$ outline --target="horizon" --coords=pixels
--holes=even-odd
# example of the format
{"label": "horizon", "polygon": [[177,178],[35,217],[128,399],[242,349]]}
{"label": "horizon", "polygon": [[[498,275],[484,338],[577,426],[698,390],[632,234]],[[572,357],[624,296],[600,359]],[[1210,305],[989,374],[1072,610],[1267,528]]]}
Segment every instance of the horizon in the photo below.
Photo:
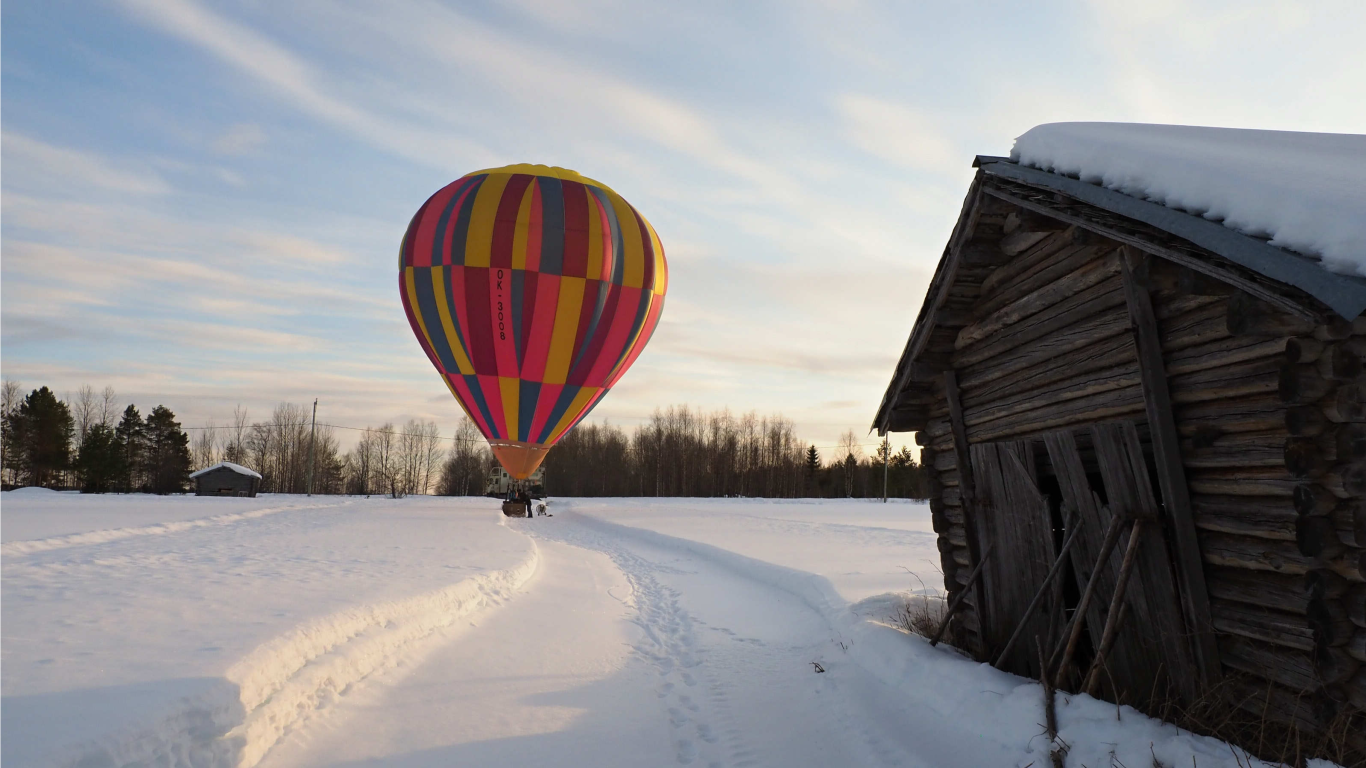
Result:
{"label": "horizon", "polygon": [[[644,7],[606,2],[440,6],[400,2],[375,10],[242,7],[182,0],[128,0],[108,5],[3,7],[3,240],[0,374],[30,390],[46,384],[62,398],[84,384],[115,387],[122,405],[169,406],[187,429],[228,422],[239,402],[260,422],[277,403],[319,404],[319,421],[351,428],[432,419],[448,437],[462,412],[427,362],[402,313],[393,267],[403,230],[421,202],[446,183],[476,169],[526,161],[571,168],[614,188],[652,221],[669,259],[671,283],[659,329],[639,360],[587,420],[633,428],[670,405],[788,417],[805,443],[833,447],[846,429],[865,435],[965,195],[975,154],[1008,155],[1014,138],[1037,124],[1070,120],[1176,123],[1322,132],[1358,132],[1366,122],[1366,57],[1350,40],[1366,10],[1346,2],[1302,9],[1267,2],[1241,6],[1056,2],[1028,8],[880,9],[874,6]],[[919,449],[902,433],[891,444]]]}

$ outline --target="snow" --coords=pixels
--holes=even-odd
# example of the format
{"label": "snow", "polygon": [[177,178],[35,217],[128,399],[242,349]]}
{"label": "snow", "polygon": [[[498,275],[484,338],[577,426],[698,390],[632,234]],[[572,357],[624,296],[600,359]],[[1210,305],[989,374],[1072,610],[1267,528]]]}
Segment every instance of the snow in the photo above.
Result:
{"label": "snow", "polygon": [[1035,126],[1016,140],[1010,159],[1028,166],[1073,177],[1213,220],[1247,235],[1269,239],[1271,244],[1321,259],[1326,269],[1343,274],[1366,275],[1366,135],[1309,133],[1167,125],[1076,122]]}
{"label": "snow", "polygon": [[231,462],[224,461],[211,466],[197,471],[189,475],[191,479],[220,468],[226,468],[243,475],[254,477],[258,479],[262,479],[262,475],[253,470]]}
{"label": "snow", "polygon": [[[551,500],[552,517],[507,519],[492,499],[275,497],[212,499],[3,493],[3,711],[0,762],[15,766],[134,764],[285,768],[367,762],[407,766],[873,765],[1018,766],[1047,764],[1039,686],[887,626],[885,620],[906,593],[936,587],[934,541],[924,504],[670,499]],[[1060,700],[1061,735],[1073,747],[1068,765],[1147,764],[1237,766],[1229,746],[1083,696]]]}

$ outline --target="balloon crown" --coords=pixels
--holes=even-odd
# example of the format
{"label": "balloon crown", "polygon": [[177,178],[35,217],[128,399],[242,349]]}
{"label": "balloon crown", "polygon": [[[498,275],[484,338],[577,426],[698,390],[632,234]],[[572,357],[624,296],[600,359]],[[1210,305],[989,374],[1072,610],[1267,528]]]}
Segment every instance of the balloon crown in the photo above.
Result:
{"label": "balloon crown", "polygon": [[592,185],[606,189],[611,189],[598,181],[584,176],[576,171],[556,166],[550,166],[539,164],[519,163],[496,168],[485,169],[466,174],[468,176],[496,173],[523,174],[538,176],[547,176]]}

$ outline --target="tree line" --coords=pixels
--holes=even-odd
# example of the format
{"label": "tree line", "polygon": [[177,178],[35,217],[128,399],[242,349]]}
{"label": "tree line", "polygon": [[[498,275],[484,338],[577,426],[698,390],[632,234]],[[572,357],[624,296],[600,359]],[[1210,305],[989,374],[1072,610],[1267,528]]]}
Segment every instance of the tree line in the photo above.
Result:
{"label": "tree line", "polygon": [[796,440],[793,422],[780,415],[762,416],[752,412],[736,417],[726,410],[706,413],[682,405],[660,410],[630,433],[609,424],[581,424],[568,433],[546,457],[546,491],[561,496],[680,496],[703,497],[746,496],[777,498],[812,497],[874,498],[882,496],[885,466],[888,496],[899,498],[925,498],[926,480],[920,466],[907,448],[892,454],[880,444],[872,456],[865,456],[856,433],[851,429],[831,451],[832,461],[824,463],[816,446]]}
{"label": "tree line", "polygon": [[119,416],[115,391],[111,387],[98,394],[89,386],[80,389],[70,404],[60,399],[45,385],[21,397],[21,389],[16,382],[4,381],[0,395],[0,479],[6,487],[22,485],[56,488],[78,487],[85,492],[135,491],[163,494],[183,491],[189,480],[191,461],[187,436],[171,410],[159,404],[144,418],[135,405],[129,404]]}
{"label": "tree line", "polygon": [[[260,493],[306,493],[335,494],[406,496],[410,494],[481,495],[496,463],[475,424],[462,417],[452,437],[444,438],[434,422],[414,420],[364,428],[351,450],[343,451],[333,425],[312,426],[310,409],[301,404],[279,403],[264,420],[254,421],[240,404],[229,423],[183,429],[170,409],[158,404],[145,418],[131,403],[121,410],[113,388],[98,392],[86,385],[65,402],[44,386],[23,397],[17,383],[5,380],[0,418],[0,479],[6,487],[33,485],[86,491],[172,493],[190,490],[189,473],[227,460],[261,473]],[[826,464],[816,446],[796,440],[793,422],[780,415],[705,413],[682,405],[660,410],[631,432],[610,424],[579,424],[547,455],[546,492],[562,496],[632,496],[880,497],[885,477],[889,497],[924,498],[925,476],[908,449],[889,455],[882,445],[866,458],[855,432],[847,431]]]}

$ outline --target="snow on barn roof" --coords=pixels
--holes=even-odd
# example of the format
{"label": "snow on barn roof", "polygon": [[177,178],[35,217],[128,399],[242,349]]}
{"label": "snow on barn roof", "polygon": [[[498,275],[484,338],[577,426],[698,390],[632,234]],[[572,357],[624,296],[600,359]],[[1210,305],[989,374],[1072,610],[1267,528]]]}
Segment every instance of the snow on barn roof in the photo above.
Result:
{"label": "snow on barn roof", "polygon": [[254,477],[258,479],[262,479],[262,475],[250,469],[234,463],[225,461],[203,469],[188,475],[192,479],[221,468],[226,468],[243,475]]}
{"label": "snow on barn roof", "polygon": [[1309,133],[1186,126],[1113,123],[1056,123],[1037,126],[1017,139],[1010,159],[1022,164],[1062,174],[1214,220],[1247,235],[1269,239],[1270,244],[1320,258],[1327,269],[1343,274],[1366,276],[1366,135]]}

